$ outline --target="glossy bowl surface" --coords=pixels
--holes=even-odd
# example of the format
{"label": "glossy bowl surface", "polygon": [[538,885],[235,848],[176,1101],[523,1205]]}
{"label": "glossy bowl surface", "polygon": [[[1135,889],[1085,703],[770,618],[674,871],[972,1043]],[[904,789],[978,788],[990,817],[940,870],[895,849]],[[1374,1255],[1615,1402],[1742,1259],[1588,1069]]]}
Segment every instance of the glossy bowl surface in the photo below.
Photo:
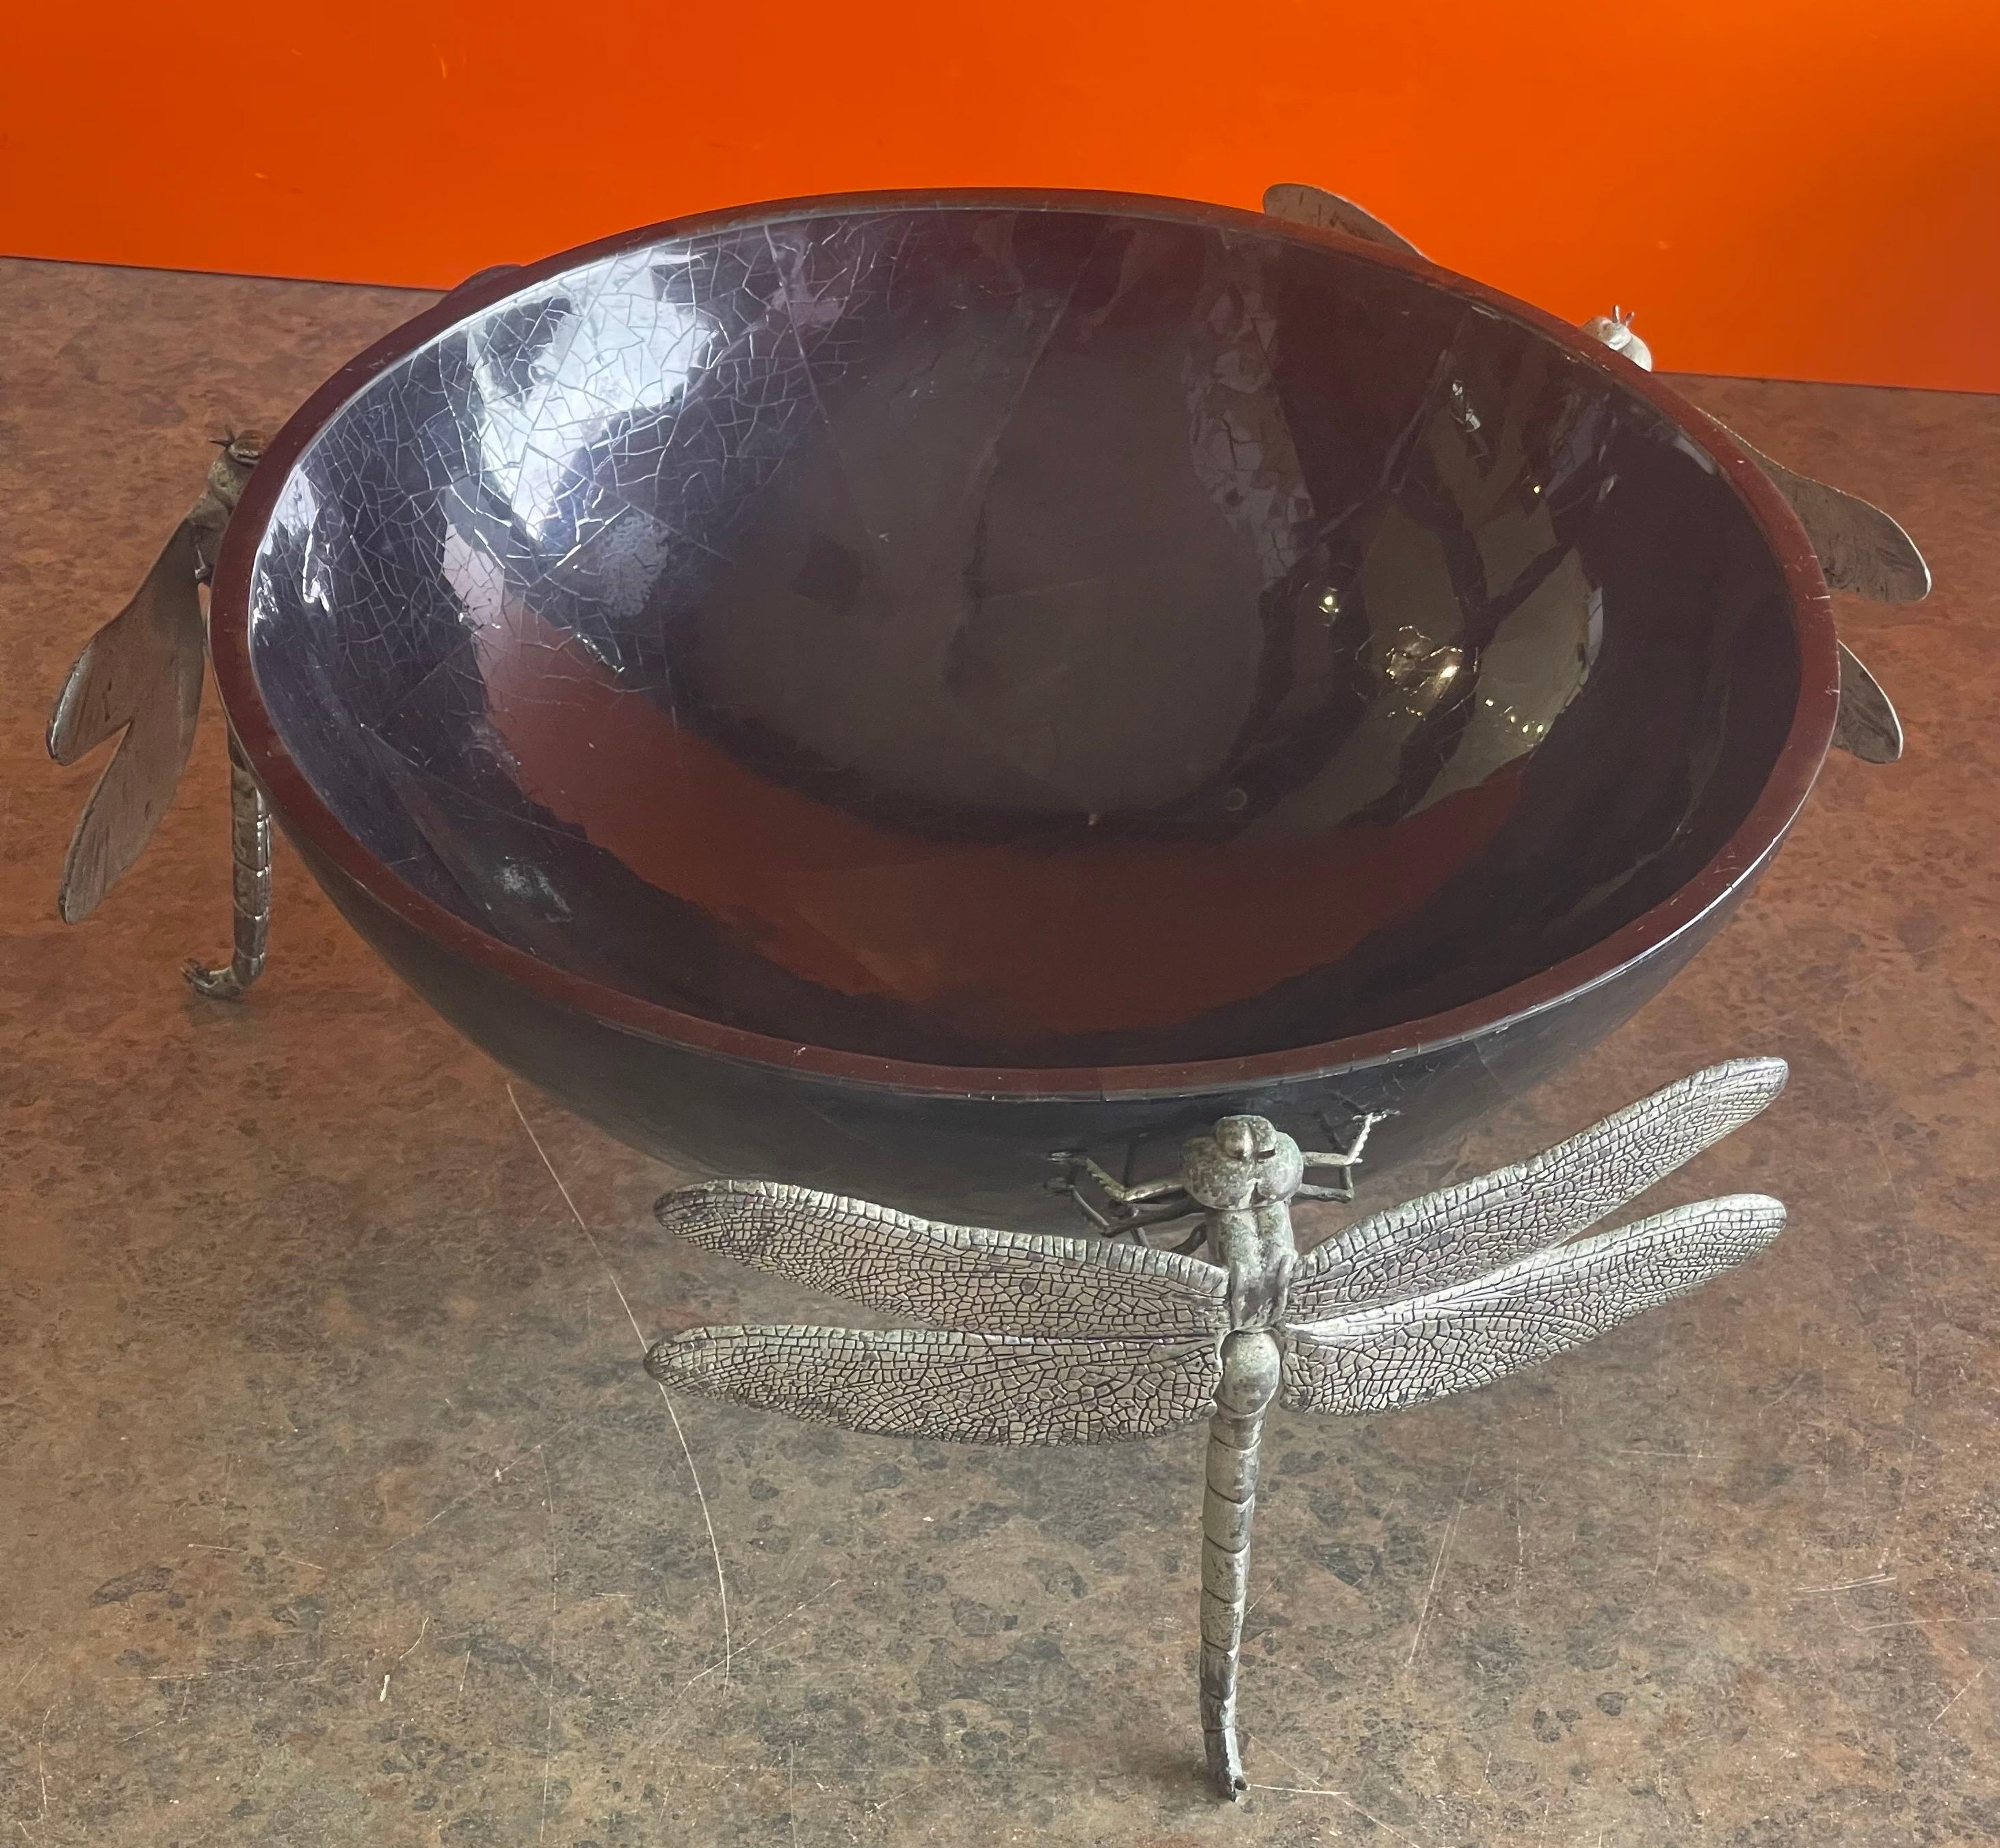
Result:
{"label": "glossy bowl surface", "polygon": [[623,1135],[683,1164],[805,1179],[939,1209],[1032,1195],[1051,1146],[1162,1138],[1238,1105],[1328,1133],[1351,1109],[1401,1099],[1401,1140],[1450,1127],[1508,1073],[1531,1076],[1630,1011],[1699,941],[1764,863],[1804,797],[1832,730],[1838,675],[1823,585],[1791,513],[1735,446],[1655,381],[1544,316],[1420,262],[1250,214],[1100,194],[845,198],[759,207],[632,234],[460,290],[336,376],[286,426],[253,478],[218,574],[211,646],[230,718],[285,824],[335,900],[421,992],[498,1056]]}

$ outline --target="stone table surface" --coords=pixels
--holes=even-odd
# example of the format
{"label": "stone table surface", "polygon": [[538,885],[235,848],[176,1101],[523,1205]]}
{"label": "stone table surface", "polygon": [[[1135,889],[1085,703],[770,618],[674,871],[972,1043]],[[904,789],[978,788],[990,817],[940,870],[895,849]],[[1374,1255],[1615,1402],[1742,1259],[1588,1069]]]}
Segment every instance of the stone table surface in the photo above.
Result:
{"label": "stone table surface", "polygon": [[1252,1791],[1233,1812],[1204,1794],[1193,1704],[1200,1433],[1096,1450],[998,1453],[858,1437],[658,1391],[639,1370],[640,1335],[703,1320],[814,1319],[828,1307],[704,1255],[665,1249],[647,1209],[672,1177],[508,1080],[407,993],[338,919],[281,842],[271,972],[243,1007],[196,999],[177,965],[227,946],[224,734],[211,698],[188,780],[151,852],[92,921],[67,929],[52,909],[64,840],[100,762],[57,771],[40,745],[49,700],[81,643],[125,598],[193,494],[223,429],[280,420],[320,377],[425,299],[389,291],[18,262],[0,264],[0,1832],[23,1843],[1071,1844],[1887,1845],[2000,1840],[2000,399],[1713,380],[1689,388],[1771,453],[1889,505],[1930,556],[1939,588],[1919,607],[1842,609],[1843,629],[1900,704],[1911,745],[1894,769],[1832,759],[1795,837],[1740,918],[1663,998],[1561,1079],[1481,1126],[1454,1171],[1514,1157],[1715,1058],[1776,1052],[1794,1068],[1780,1104],[1691,1172],[1682,1193],[1762,1187],[1789,1200],[1793,1227],[1760,1263],[1589,1348],[1471,1397],[1373,1421],[1278,1420],[1260,1512],[1244,1691]]}

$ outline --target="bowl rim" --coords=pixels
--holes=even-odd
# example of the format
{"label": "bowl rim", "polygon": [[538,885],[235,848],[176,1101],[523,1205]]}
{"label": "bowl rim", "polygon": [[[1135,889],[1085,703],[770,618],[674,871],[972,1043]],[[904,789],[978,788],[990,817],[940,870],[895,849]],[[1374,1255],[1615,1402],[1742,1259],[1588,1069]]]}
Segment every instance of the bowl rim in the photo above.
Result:
{"label": "bowl rim", "polygon": [[[227,722],[282,823],[302,847],[436,946],[542,998],[644,1039],[766,1069],[918,1096],[985,1099],[1120,1099],[1215,1093],[1328,1075],[1436,1051],[1555,1008],[1656,954],[1756,877],[1802,808],[1832,739],[1839,703],[1839,662],[1831,603],[1817,556],[1792,506],[1727,429],[1656,378],[1558,317],[1431,262],[1343,234],[1237,208],[1162,196],[1087,190],[967,188],[838,193],[766,201],[672,218],[593,241],[520,266],[481,272],[342,366],[303,402],[265,447],[227,527],[212,584],[209,648]],[[755,224],[925,209],[1082,212],[1172,221],[1321,248],[1405,273],[1549,339],[1655,409],[1711,461],[1756,522],[1785,579],[1799,664],[1798,695],[1786,738],[1750,810],[1709,861],[1668,897],[1585,950],[1459,1006],[1356,1035],[1244,1056],[1151,1064],[1031,1067],[937,1064],[809,1044],[708,1019],[570,973],[505,942],[428,898],[375,857],[339,820],[285,747],[262,698],[250,654],[248,612],[255,558],[293,466],[320,432],[378,376],[478,311],[571,269],[652,244]]]}

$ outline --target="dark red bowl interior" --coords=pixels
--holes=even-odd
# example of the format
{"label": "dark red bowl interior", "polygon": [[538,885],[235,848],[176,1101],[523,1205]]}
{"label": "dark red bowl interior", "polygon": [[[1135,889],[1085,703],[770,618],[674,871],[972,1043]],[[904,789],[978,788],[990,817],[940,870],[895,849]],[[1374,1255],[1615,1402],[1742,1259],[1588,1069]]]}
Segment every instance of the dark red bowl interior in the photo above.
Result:
{"label": "dark red bowl interior", "polygon": [[1803,681],[1799,585],[1744,493],[1634,373],[1447,278],[1322,237],[1203,208],[946,200],[740,217],[616,246],[467,311],[378,367],[263,483],[248,586],[248,654],[273,744],[379,874],[529,957],[627,999],[798,1045],[950,1066],[1078,1068],[1234,1059],[1351,1039],[1503,995],[1606,943],[1728,858],[1795,736]]}

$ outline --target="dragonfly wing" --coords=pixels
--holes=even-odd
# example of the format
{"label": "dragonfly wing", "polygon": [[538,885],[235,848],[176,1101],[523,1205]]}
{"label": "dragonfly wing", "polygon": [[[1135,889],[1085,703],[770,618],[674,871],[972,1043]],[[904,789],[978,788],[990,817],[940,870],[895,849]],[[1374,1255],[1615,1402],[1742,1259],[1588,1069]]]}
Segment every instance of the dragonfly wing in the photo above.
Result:
{"label": "dragonfly wing", "polygon": [[1331,229],[1421,258],[1424,254],[1388,225],[1345,197],[1320,188],[1299,183],[1280,183],[1268,187],[1262,198],[1262,210],[1268,215],[1314,228]]}
{"label": "dragonfly wing", "polygon": [[1219,1334],[1228,1326],[1227,1271],[1199,1259],[1099,1238],[1035,1236],[936,1223],[873,1205],[780,1183],[722,1180],[668,1194],[655,1207],[661,1225],[691,1243],[828,1293],[948,1329],[1096,1339]]}
{"label": "dragonfly wing", "polygon": [[86,804],[69,848],[57,903],[64,921],[75,923],[89,914],[146,846],[173,796],[193,744],[203,673],[205,640],[196,578],[200,564],[196,532],[186,522],[177,528],[130,602],[89,642],[64,683],[47,728],[47,749],[58,763],[70,765],[117,732],[124,734]]}
{"label": "dragonfly wing", "polygon": [[1378,1412],[1475,1388],[1575,1346],[1755,1256],[1775,1238],[1786,1223],[1783,1205],[1770,1197],[1744,1194],[1683,1206],[1629,1227],[1526,1258],[1486,1277],[1410,1301],[1374,1306],[1324,1322],[1287,1327],[1281,1398],[1290,1406],[1338,1414]]}
{"label": "dragonfly wing", "polygon": [[1187,1425],[1210,1416],[1220,1374],[1220,1343],[1214,1340],[1050,1340],[925,1329],[871,1330],[771,1325],[697,1328],[661,1340],[648,1352],[646,1367],[657,1379],[733,1402],[872,1433],[992,1444],[1081,1443],[1147,1435]]}
{"label": "dragonfly wing", "polygon": [[1826,483],[1788,469],[1757,450],[1732,429],[1728,433],[1752,456],[1792,505],[1813,545],[1829,588],[1888,604],[1919,601],[1929,594],[1932,581],[1926,561],[1905,531],[1891,516],[1873,504]]}
{"label": "dragonfly wing", "polygon": [[1900,759],[1904,747],[1903,730],[1891,702],[1873,676],[1844,641],[1839,644],[1840,694],[1833,744],[1865,762],[1886,765]]}
{"label": "dragonfly wing", "polygon": [[1530,1161],[1440,1190],[1361,1221],[1299,1259],[1287,1297],[1287,1318],[1310,1322],[1366,1304],[1398,1300],[1474,1279],[1533,1250],[1560,1244],[1640,1194],[1761,1111],[1782,1090],[1788,1070],[1782,1059],[1728,1061],[1669,1086]]}

